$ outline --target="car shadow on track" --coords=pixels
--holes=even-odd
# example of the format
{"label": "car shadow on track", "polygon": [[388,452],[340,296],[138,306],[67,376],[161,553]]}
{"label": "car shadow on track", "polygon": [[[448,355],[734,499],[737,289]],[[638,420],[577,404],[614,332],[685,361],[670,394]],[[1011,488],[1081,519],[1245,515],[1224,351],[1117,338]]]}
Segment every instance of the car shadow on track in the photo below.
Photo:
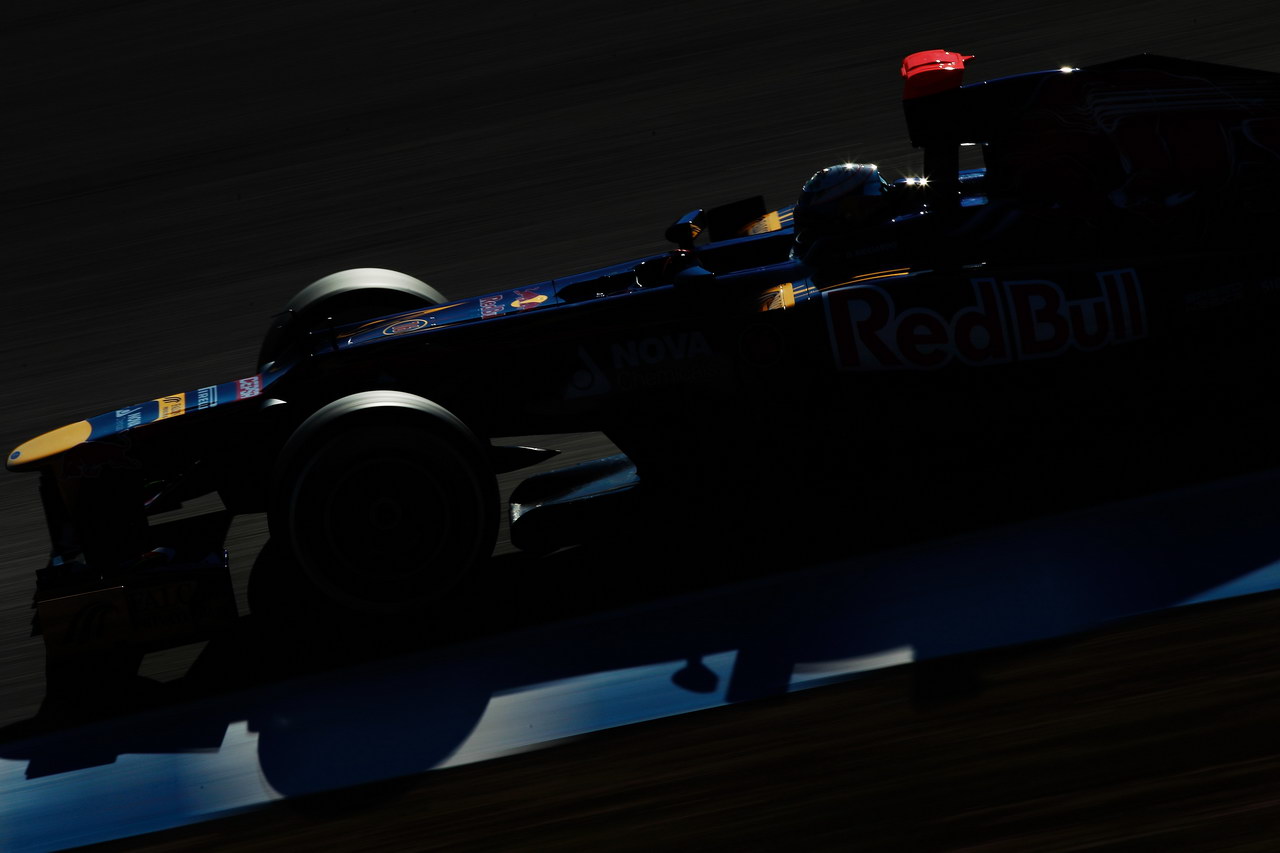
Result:
{"label": "car shadow on track", "polygon": [[82,668],[94,677],[49,692],[38,716],[0,729],[0,743],[109,718],[133,714],[402,655],[456,645],[731,582],[754,575],[754,570],[708,557],[710,546],[687,543],[679,547],[670,537],[647,535],[633,539],[566,549],[542,557],[516,553],[494,557],[476,569],[439,607],[401,618],[362,618],[329,609],[304,588],[287,583],[295,574],[288,555],[268,541],[255,563],[250,582],[269,589],[260,611],[245,615],[209,641],[183,676],[163,682],[134,675],[138,656],[127,652],[122,663],[107,657],[86,662]]}
{"label": "car shadow on track", "polygon": [[[631,719],[772,696],[865,669],[864,659],[893,650],[918,673],[914,699],[925,705],[971,694],[982,686],[963,656],[983,649],[1073,634],[1116,619],[1219,596],[1228,587],[1273,588],[1280,550],[1270,513],[1280,497],[1280,476],[1271,473],[929,542],[831,558],[832,538],[817,536],[782,547],[765,535],[727,547],[643,530],[625,540],[570,549],[539,558],[512,554],[494,559],[438,611],[397,625],[349,623],[304,631],[248,616],[210,643],[185,677],[167,684],[138,686],[97,710],[96,717],[123,713],[106,733],[91,724],[56,739],[21,739],[96,716],[59,717],[56,710],[4,730],[0,757],[28,761],[28,779],[108,763],[123,753],[167,753],[216,748],[231,722],[247,719],[265,778],[283,795],[302,794],[431,769],[473,741],[491,707],[500,707],[517,729],[556,731],[561,712],[537,703],[514,713],[508,695],[559,695],[554,685],[574,684],[572,692],[606,690],[590,703],[585,726],[616,725]],[[163,725],[147,725],[145,713],[185,704],[190,710],[165,712]],[[630,683],[634,690],[624,695],[607,692]]]}

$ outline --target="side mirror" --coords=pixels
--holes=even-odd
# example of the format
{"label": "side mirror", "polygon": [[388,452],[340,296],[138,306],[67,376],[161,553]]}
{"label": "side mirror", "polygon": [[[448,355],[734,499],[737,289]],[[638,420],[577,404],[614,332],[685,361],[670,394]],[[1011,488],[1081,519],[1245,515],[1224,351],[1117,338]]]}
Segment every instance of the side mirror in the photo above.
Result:
{"label": "side mirror", "polygon": [[681,249],[691,251],[695,240],[701,233],[703,229],[704,210],[696,209],[681,217],[668,227],[665,233],[665,238],[674,243]]}

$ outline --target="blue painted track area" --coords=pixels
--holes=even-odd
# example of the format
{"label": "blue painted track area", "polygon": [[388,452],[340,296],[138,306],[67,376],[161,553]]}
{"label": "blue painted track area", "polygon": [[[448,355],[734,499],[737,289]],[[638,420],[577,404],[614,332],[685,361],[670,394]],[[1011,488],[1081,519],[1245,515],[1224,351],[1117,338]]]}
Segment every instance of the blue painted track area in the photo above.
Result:
{"label": "blue painted track area", "polygon": [[[1076,633],[1140,614],[1280,588],[1280,544],[1266,508],[1280,500],[1280,475],[1258,475],[848,560],[590,616],[93,724],[0,746],[0,840],[5,850],[49,850],[146,833],[219,817],[281,798],[306,795],[517,754],[597,731],[843,681],[877,669]],[[68,801],[95,804],[67,813]]]}

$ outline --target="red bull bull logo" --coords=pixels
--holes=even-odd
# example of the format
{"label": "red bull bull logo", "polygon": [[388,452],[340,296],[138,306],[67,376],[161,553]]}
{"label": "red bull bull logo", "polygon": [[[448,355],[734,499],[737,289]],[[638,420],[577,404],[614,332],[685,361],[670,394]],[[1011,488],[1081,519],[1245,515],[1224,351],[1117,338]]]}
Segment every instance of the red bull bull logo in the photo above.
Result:
{"label": "red bull bull logo", "polygon": [[547,302],[550,298],[547,294],[541,293],[535,288],[527,288],[525,289],[516,289],[515,292],[517,298],[510,303],[511,307],[521,311],[527,310],[538,307],[543,303]]}

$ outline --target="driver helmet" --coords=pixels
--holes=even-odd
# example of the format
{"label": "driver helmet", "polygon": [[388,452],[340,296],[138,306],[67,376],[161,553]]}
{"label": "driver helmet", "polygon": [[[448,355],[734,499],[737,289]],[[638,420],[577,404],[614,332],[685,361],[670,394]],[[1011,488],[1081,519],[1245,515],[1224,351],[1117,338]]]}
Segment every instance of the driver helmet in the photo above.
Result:
{"label": "driver helmet", "polygon": [[873,164],[844,163],[825,168],[816,173],[804,184],[794,210],[796,254],[802,257],[819,239],[831,237],[849,239],[861,227],[875,220],[884,218],[888,202],[887,195],[891,187]]}

